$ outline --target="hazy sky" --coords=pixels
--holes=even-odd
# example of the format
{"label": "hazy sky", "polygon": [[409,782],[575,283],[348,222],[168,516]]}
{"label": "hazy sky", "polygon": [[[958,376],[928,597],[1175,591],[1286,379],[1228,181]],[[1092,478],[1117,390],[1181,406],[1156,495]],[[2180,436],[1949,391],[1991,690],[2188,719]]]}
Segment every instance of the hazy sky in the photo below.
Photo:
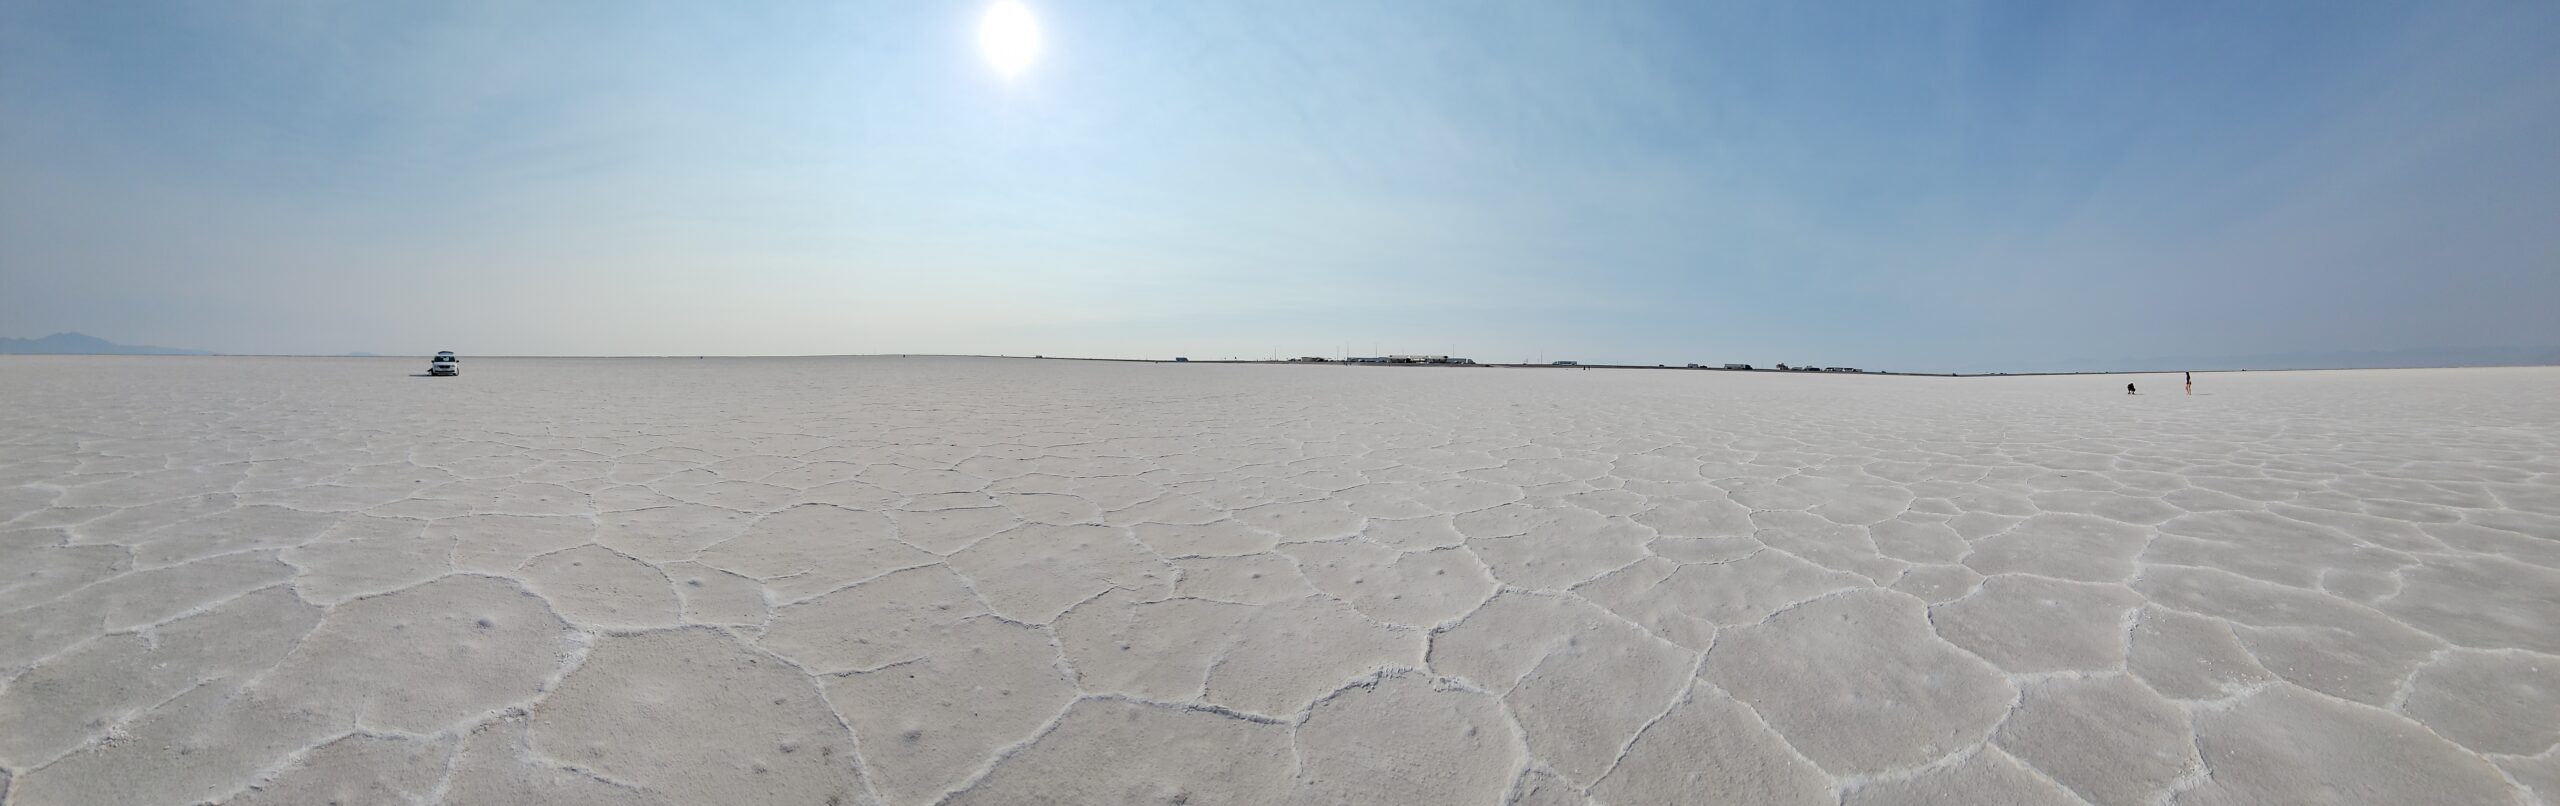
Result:
{"label": "hazy sky", "polygon": [[2560,2],[1667,3],[1037,0],[1044,51],[1009,80],[977,48],[982,2],[0,2],[0,337],[77,330],[120,341],[240,352],[540,354],[1032,353],[1137,356],[1448,352],[1488,360],[1795,362],[1923,369],[2163,356],[2560,343]]}

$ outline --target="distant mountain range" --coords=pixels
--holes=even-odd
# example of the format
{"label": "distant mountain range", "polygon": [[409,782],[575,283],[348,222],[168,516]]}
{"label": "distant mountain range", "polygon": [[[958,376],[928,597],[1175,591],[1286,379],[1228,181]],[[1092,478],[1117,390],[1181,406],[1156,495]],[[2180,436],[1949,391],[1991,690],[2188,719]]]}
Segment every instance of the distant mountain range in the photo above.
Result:
{"label": "distant mountain range", "polygon": [[[1956,368],[1956,372],[1967,374],[2158,372],[2226,370],[2327,369],[2525,365],[2560,365],[2560,346],[2530,347],[2425,348],[2382,351],[2301,352],[2273,354],[2029,361],[1999,364],[1975,364]],[[211,351],[153,346],[121,344],[76,332],[62,332],[38,338],[0,338],[0,355],[164,355],[197,356],[220,355]],[[348,357],[378,357],[365,351],[341,354]]]}
{"label": "distant mountain range", "polygon": [[104,355],[216,355],[209,351],[151,346],[125,345],[75,332],[62,332],[39,338],[24,339],[0,337],[0,354]]}

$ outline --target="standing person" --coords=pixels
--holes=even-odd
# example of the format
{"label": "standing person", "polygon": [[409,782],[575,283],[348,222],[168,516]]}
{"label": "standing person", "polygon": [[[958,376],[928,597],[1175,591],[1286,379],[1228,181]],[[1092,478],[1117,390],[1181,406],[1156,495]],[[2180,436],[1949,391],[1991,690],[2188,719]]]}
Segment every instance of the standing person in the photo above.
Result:
{"label": "standing person", "polygon": [[2185,373],[2185,391],[2187,395],[2191,396],[2193,386],[2191,370]]}
{"label": "standing person", "polygon": [[2135,384],[2131,383],[2127,383],[2127,392],[2129,395],[2136,394]]}

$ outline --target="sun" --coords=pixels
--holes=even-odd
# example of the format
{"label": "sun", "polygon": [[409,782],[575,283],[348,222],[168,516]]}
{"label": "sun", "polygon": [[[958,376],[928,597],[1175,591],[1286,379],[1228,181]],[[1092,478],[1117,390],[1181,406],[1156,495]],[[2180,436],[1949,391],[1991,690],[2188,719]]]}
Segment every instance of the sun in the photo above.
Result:
{"label": "sun", "polygon": [[978,40],[983,55],[998,72],[1009,78],[1019,75],[1038,57],[1041,44],[1041,34],[1036,20],[1027,6],[1016,0],[1000,0],[987,9],[980,22]]}

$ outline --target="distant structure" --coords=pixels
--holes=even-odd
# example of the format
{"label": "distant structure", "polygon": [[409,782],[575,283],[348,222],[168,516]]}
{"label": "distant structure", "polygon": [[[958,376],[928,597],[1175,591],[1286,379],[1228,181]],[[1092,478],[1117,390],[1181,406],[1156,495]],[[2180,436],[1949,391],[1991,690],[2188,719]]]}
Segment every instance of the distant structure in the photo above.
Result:
{"label": "distant structure", "polygon": [[1181,356],[1177,356],[1173,358],[1173,362],[1187,362],[1190,360],[1186,357]]}
{"label": "distant structure", "polygon": [[1291,360],[1292,363],[1330,363],[1331,359],[1325,357],[1315,356],[1303,356]]}
{"label": "distant structure", "polygon": [[[1391,355],[1376,357],[1351,357],[1343,360],[1347,363],[1411,364],[1456,365],[1476,365],[1472,359],[1452,357],[1444,355]],[[1324,359],[1301,359],[1305,360],[1320,361]]]}
{"label": "distant structure", "polygon": [[1749,370],[1754,369],[1752,365],[1745,363],[1728,363],[1723,365],[1723,368],[1729,370]]}
{"label": "distant structure", "polygon": [[1567,360],[1565,361],[1555,361],[1550,365],[1557,366],[1578,366],[1580,362]]}

